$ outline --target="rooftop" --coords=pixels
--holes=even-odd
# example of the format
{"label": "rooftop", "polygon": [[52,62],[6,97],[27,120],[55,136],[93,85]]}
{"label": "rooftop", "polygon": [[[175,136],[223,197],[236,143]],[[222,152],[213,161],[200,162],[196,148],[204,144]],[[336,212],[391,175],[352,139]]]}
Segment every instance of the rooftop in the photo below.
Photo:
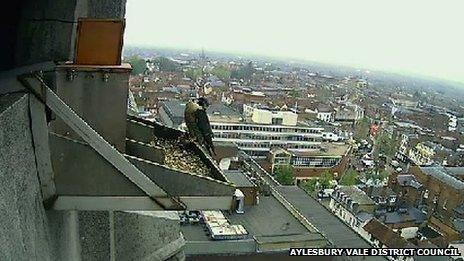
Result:
{"label": "rooftop", "polygon": [[243,225],[250,235],[262,236],[283,235],[288,235],[305,234],[309,231],[295,218],[273,197],[267,197],[261,196],[258,205],[250,206],[245,206],[245,214],[236,214],[226,215],[232,224],[239,224]]}
{"label": "rooftop", "polygon": [[414,176],[409,174],[407,175],[398,175],[397,178],[397,182],[402,186],[407,186],[412,187],[418,189],[422,187],[422,184],[416,180]]}
{"label": "rooftop", "polygon": [[464,204],[462,204],[460,205],[454,209],[455,212],[462,215],[463,213],[464,215]]}
{"label": "rooftop", "polygon": [[392,248],[402,248],[406,246],[408,242],[404,239],[398,234],[377,220],[377,219],[373,218],[365,225],[364,225],[363,229],[373,236],[375,238],[381,242],[382,244]]}
{"label": "rooftop", "polygon": [[350,147],[349,145],[342,143],[335,143],[331,142],[333,143],[325,143],[321,144],[321,149],[319,149],[312,151],[306,151],[302,152],[296,151],[292,152],[293,155],[302,157],[309,156],[341,156],[345,155],[347,151]]}
{"label": "rooftop", "polygon": [[[186,104],[187,103],[179,100],[171,100],[169,101],[165,101],[161,102],[161,106],[165,109],[166,113],[172,118],[178,118],[184,119],[184,113]],[[207,110],[208,115],[215,117],[221,116],[222,117],[241,117],[241,114],[232,108],[222,103],[214,103],[209,106]]]}
{"label": "rooftop", "polygon": [[452,175],[447,168],[440,166],[436,166],[432,167],[420,167],[421,171],[426,174],[426,175],[431,176],[449,185],[456,189],[460,190],[464,190],[464,182],[459,180],[452,176]]}
{"label": "rooftop", "polygon": [[395,224],[413,222],[417,224],[419,224],[425,221],[426,219],[426,215],[416,208],[411,207],[406,209],[408,210],[404,213],[402,213],[398,211],[391,212],[387,212],[383,214],[379,217],[379,220],[386,224]]}
{"label": "rooftop", "polygon": [[317,107],[317,111],[323,113],[330,113],[334,110],[328,106],[324,105],[320,105]]}
{"label": "rooftop", "polygon": [[233,183],[238,187],[255,187],[255,183],[254,185],[248,178],[245,173],[244,173],[240,170],[224,170],[223,172],[228,180]]}
{"label": "rooftop", "polygon": [[335,190],[337,190],[351,198],[354,201],[361,205],[362,203],[363,205],[370,204],[375,204],[375,202],[363,191],[357,187],[355,186],[340,186]]}
{"label": "rooftop", "polygon": [[[234,213],[230,214],[224,212],[224,216],[231,224],[242,225],[248,233],[248,238],[255,236],[273,237],[274,236],[278,237],[287,236],[291,238],[300,235],[304,235],[308,234],[308,230],[295,218],[273,197],[269,197],[261,196],[259,204],[252,206],[245,206],[245,213],[241,214]],[[187,241],[207,241],[211,244],[217,244],[213,240],[208,237],[203,227],[199,225],[186,225],[180,227]]]}
{"label": "rooftop", "polygon": [[389,197],[396,196],[396,194],[393,190],[388,187],[384,187],[372,186],[370,188],[369,186],[367,192],[371,198],[380,197],[384,198]]}

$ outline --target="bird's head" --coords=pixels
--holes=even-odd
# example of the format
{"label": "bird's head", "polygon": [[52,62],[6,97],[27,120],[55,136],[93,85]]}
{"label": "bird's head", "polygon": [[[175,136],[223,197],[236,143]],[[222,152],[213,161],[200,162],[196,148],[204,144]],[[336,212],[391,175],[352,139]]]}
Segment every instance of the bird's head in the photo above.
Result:
{"label": "bird's head", "polygon": [[206,109],[207,108],[208,108],[210,104],[208,100],[204,97],[200,97],[198,100],[198,104],[202,107]]}

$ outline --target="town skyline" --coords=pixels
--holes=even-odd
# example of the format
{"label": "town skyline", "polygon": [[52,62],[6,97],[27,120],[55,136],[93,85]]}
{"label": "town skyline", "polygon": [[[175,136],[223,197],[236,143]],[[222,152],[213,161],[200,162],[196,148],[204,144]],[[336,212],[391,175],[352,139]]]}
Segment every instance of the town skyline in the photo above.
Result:
{"label": "town skyline", "polygon": [[[374,70],[436,78],[453,82],[464,83],[463,64],[463,53],[460,49],[464,42],[464,37],[455,33],[462,22],[456,12],[462,4],[455,1],[446,1],[446,3],[420,3],[416,1],[405,3],[394,2],[373,4],[362,1],[356,1],[348,3],[321,3],[315,0],[305,4],[295,2],[285,5],[276,0],[266,4],[266,13],[259,9],[260,0],[242,6],[240,1],[233,5],[221,3],[182,3],[183,9],[176,8],[180,2],[159,3],[155,1],[127,2],[127,22],[125,44],[133,46],[200,50],[204,48],[210,51],[247,55],[259,55],[284,59],[296,59],[345,66],[366,68]],[[224,8],[228,10],[229,20],[223,13]],[[168,17],[174,11],[176,15],[174,19]],[[155,26],[167,22],[170,26]],[[167,10],[167,12],[156,12],[152,10]],[[414,12],[414,19],[407,18]]]}

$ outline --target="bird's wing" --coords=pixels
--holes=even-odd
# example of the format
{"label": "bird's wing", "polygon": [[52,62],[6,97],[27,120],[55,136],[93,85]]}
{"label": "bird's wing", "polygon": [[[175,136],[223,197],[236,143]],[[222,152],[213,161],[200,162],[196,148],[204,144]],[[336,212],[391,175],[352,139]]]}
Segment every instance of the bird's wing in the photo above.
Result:
{"label": "bird's wing", "polygon": [[204,137],[205,136],[209,136],[213,134],[212,131],[211,127],[206,111],[202,109],[198,109],[200,110],[197,110],[197,125]]}

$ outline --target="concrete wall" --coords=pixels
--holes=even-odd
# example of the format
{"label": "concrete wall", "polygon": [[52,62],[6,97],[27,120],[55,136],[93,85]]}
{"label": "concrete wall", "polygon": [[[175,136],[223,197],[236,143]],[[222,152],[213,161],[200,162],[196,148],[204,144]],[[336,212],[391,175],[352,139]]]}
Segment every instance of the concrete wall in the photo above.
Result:
{"label": "concrete wall", "polygon": [[159,257],[163,260],[172,256],[171,260],[182,260],[184,256],[183,251],[184,240],[180,233],[180,227],[178,218],[175,212],[133,212],[127,213],[123,212],[85,211],[61,211],[45,210],[41,194],[29,121],[29,96],[25,94],[0,96],[0,260],[151,260],[155,257]]}
{"label": "concrete wall", "polygon": [[77,19],[82,17],[97,18],[124,18],[126,0],[68,0],[64,1],[60,0],[25,0],[22,5],[20,19],[17,34],[17,40],[15,60],[17,65],[23,65],[47,61],[65,61],[73,59],[74,53],[77,23]]}
{"label": "concrete wall", "polygon": [[180,230],[180,225],[179,218],[176,212],[164,212],[135,211],[133,212],[114,212],[114,234],[115,254],[116,260],[163,260],[172,256],[176,256],[182,259],[183,253],[183,249],[185,242]]}
{"label": "concrete wall", "polygon": [[[36,166],[29,122],[28,107],[28,95],[7,95],[0,98],[0,260],[54,260],[52,248],[49,242],[50,236],[48,232],[46,215],[43,206],[38,177],[36,173]],[[1,110],[2,106],[6,110]]]}
{"label": "concrete wall", "polygon": [[245,240],[233,240],[211,241],[188,241],[185,246],[185,251],[186,255],[201,255],[208,254],[212,255],[225,254],[230,254],[232,251],[234,254],[251,253],[255,253],[257,248],[255,240],[251,239],[247,239]]}
{"label": "concrete wall", "polygon": [[50,243],[53,247],[54,260],[87,260],[91,261],[120,260],[165,260],[169,258],[173,260],[184,260],[183,250],[185,242],[180,232],[179,218],[175,212],[119,212],[97,211],[47,211],[47,215],[51,239]]}

